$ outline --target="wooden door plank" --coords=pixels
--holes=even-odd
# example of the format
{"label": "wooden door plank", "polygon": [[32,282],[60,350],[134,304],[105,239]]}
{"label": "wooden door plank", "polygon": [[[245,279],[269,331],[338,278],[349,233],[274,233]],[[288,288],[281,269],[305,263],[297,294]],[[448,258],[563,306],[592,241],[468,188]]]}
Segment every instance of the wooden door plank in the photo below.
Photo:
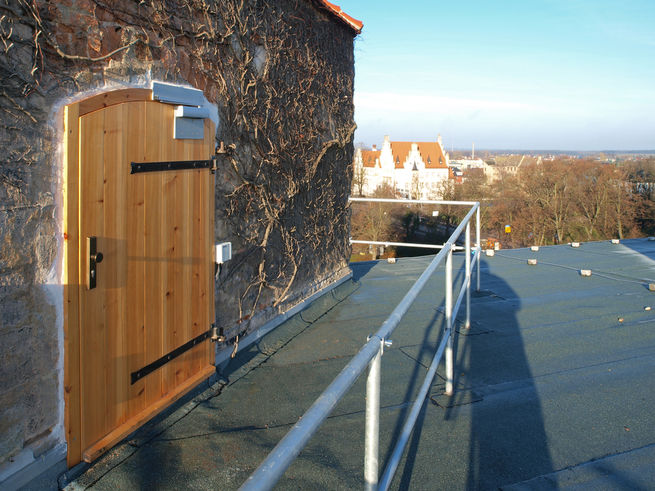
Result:
{"label": "wooden door plank", "polygon": [[[146,176],[142,173],[127,176],[127,257],[128,265],[127,274],[126,297],[129,304],[126,321],[126,340],[127,344],[128,376],[146,365],[145,341],[146,269],[145,189]],[[130,125],[126,143],[126,165],[133,161],[142,162],[145,158],[145,102],[128,104],[127,120]],[[129,384],[129,395],[128,412],[129,418],[145,409],[145,380],[141,379],[134,384]]]}
{"label": "wooden door plank", "polygon": [[[205,300],[205,277],[203,270],[205,259],[205,243],[207,239],[205,235],[206,230],[205,225],[206,218],[204,214],[203,203],[206,198],[206,187],[204,183],[208,171],[194,171],[193,180],[192,220],[193,228],[191,233],[194,239],[192,246],[192,276],[193,274],[191,305],[192,336],[196,336],[205,330],[209,328],[203,307]],[[187,368],[187,375],[197,372],[203,365],[202,354],[205,346],[199,346],[192,351],[190,364]]]}
{"label": "wooden door plank", "polygon": [[97,95],[84,100],[78,103],[78,107],[79,115],[82,116],[91,112],[98,110],[117,104],[134,101],[147,101],[152,99],[152,89],[129,88],[131,89],[125,89],[117,90]]}
{"label": "wooden door plank", "polygon": [[107,394],[105,384],[105,367],[107,362],[104,290],[106,282],[105,268],[98,267],[99,275],[96,289],[87,291],[88,280],[87,261],[89,253],[86,243],[86,236],[98,236],[98,247],[101,252],[104,246],[104,205],[103,186],[104,176],[103,161],[104,149],[103,142],[104,112],[95,112],[80,118],[80,239],[80,270],[85,272],[81,288],[84,300],[80,302],[81,332],[81,352],[82,448],[85,448],[107,432],[106,412]]}
{"label": "wooden door plank", "polygon": [[106,306],[105,323],[106,321],[107,356],[105,374],[105,385],[107,393],[106,416],[107,426],[111,429],[127,419],[128,409],[129,385],[128,361],[127,352],[128,348],[126,322],[127,238],[127,201],[126,138],[128,133],[124,131],[127,118],[127,104],[113,105],[105,110],[104,131],[104,236],[102,242],[103,261],[99,268],[104,278]]}
{"label": "wooden door plank", "polygon": [[[166,218],[162,228],[162,242],[165,262],[163,266],[165,293],[163,309],[164,313],[162,339],[162,355],[175,349],[175,331],[176,326],[175,309],[178,293],[175,288],[175,262],[176,258],[175,237],[176,217],[174,211],[177,207],[176,194],[178,181],[176,172],[165,172],[162,193],[162,210],[166,210]],[[160,131],[165,155],[176,161],[179,157],[175,152],[175,143],[170,137],[168,132],[173,120],[172,112],[162,113]],[[166,396],[171,390],[173,386],[174,374],[173,368],[177,360],[172,360],[160,369],[162,380],[160,396]]]}
{"label": "wooden door plank", "polygon": [[[163,190],[166,172],[144,173],[145,185],[145,223],[144,230],[146,263],[145,268],[145,353],[144,366],[160,358],[163,354],[164,305],[166,300],[166,246],[163,240],[168,217],[164,210],[165,203]],[[156,103],[146,103],[144,107],[145,142],[143,161],[161,161],[164,155],[163,140],[159,125],[150,124],[164,117],[165,105]],[[156,370],[144,378],[146,406],[152,405],[161,397],[162,385],[162,370]]]}
{"label": "wooden door plank", "polygon": [[[182,287],[184,270],[184,242],[183,235],[185,214],[184,209],[185,205],[184,178],[185,171],[169,172],[170,178],[169,185],[165,187],[165,194],[168,200],[169,220],[165,240],[168,246],[168,267],[166,309],[166,330],[164,336],[165,353],[172,350],[188,341],[184,337],[185,328],[184,323],[185,305],[185,293]],[[173,156],[173,160],[185,160],[185,141],[171,138],[174,121],[174,111],[168,111],[165,118],[165,125],[163,133],[167,136],[165,143],[167,154]],[[162,369],[163,382],[162,387],[162,396],[174,389],[178,382],[179,373],[182,368],[186,353],[168,362]]]}
{"label": "wooden door plank", "polygon": [[79,298],[80,294],[79,247],[79,166],[79,106],[74,104],[64,108],[64,126],[65,140],[63,200],[64,211],[63,230],[64,234],[63,251],[64,262],[63,271],[64,299],[64,382],[65,424],[67,448],[67,463],[70,468],[81,461],[80,363],[80,345]]}
{"label": "wooden door plank", "polygon": [[[180,204],[180,216],[181,224],[179,238],[182,249],[180,253],[182,259],[180,264],[182,300],[180,304],[181,308],[179,314],[180,321],[178,333],[179,337],[176,342],[178,346],[194,337],[192,314],[193,294],[192,288],[193,280],[192,248],[193,230],[193,202],[192,198],[193,192],[193,182],[199,171],[187,170],[180,173],[182,193]],[[194,348],[180,357],[175,373],[175,385],[178,385],[193,374],[192,365]],[[189,143],[194,143],[199,140],[177,140],[184,160],[192,160],[196,158],[195,145]]]}

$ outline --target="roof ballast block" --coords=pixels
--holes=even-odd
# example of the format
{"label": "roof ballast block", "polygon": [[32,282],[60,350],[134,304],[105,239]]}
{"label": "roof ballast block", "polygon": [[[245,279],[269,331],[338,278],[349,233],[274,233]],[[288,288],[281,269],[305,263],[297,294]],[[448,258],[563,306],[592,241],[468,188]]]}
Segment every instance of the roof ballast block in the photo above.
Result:
{"label": "roof ballast block", "polygon": [[620,242],[620,240],[618,239],[611,239],[611,243],[614,244],[619,244]]}
{"label": "roof ballast block", "polygon": [[576,248],[580,247],[580,243],[578,242],[572,242],[571,245],[571,247]]}
{"label": "roof ballast block", "polygon": [[528,259],[527,262],[528,265],[537,265],[537,259],[531,258],[533,259]]}
{"label": "roof ballast block", "polygon": [[539,251],[539,246],[531,246],[531,251],[535,252]]}
{"label": "roof ballast block", "polygon": [[651,291],[655,292],[655,283],[650,283],[648,287],[649,287],[649,291]]}
{"label": "roof ballast block", "polygon": [[485,252],[486,256],[490,257],[494,256],[495,252],[493,249],[487,249]]}
{"label": "roof ballast block", "polygon": [[580,271],[580,275],[586,277],[588,277],[592,275],[592,271],[589,269],[581,269]]}

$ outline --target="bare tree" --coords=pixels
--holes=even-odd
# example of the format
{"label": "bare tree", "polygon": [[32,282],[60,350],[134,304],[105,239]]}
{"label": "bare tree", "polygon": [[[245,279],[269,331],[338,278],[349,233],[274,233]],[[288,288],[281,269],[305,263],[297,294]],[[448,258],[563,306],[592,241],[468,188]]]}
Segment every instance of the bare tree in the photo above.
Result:
{"label": "bare tree", "polygon": [[355,164],[353,170],[352,188],[352,192],[357,194],[359,197],[364,196],[363,190],[367,183],[367,179],[366,170],[363,165]]}

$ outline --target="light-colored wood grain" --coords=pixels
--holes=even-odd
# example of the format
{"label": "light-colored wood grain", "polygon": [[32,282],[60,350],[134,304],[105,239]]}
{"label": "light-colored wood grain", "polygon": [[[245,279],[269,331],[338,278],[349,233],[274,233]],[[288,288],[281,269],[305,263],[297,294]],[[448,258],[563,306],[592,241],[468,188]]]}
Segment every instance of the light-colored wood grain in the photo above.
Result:
{"label": "light-colored wood grain", "polygon": [[[125,165],[126,159],[127,128],[128,104],[119,104],[104,109],[104,166],[104,234],[102,248],[105,260],[98,266],[99,277],[103,277],[106,308],[105,315],[107,346],[107,354],[105,377],[105,387],[107,392],[106,419],[107,428],[113,428],[125,420],[128,412],[129,380],[127,351],[128,343],[126,324],[127,308],[126,284],[127,272],[127,173]],[[130,308],[134,304],[130,300]]]}
{"label": "light-colored wood grain", "polygon": [[[168,218],[163,192],[164,183],[167,178],[165,172],[144,173],[145,185],[145,239],[146,253],[145,314],[145,355],[144,366],[155,361],[164,354],[163,340],[165,325],[164,307],[166,300],[166,279],[167,271],[165,234]],[[161,104],[145,103],[145,143],[144,162],[160,161],[164,159],[164,140],[161,136],[161,124],[152,124],[163,119],[167,107]],[[145,377],[145,405],[152,405],[161,397],[162,371],[157,370]]]}
{"label": "light-colored wood grain", "polygon": [[[146,266],[145,191],[146,174],[127,175],[127,274],[126,297],[131,304],[127,311],[126,326],[128,375],[146,365],[145,338],[145,325],[146,285],[147,281]],[[143,162],[145,157],[145,136],[146,102],[129,104],[127,117],[130,122],[130,130],[127,135],[126,149],[127,153],[126,160],[122,165],[127,166],[130,161]],[[145,380],[141,379],[132,385],[129,378],[124,381],[129,389],[128,415],[136,414],[145,409]]]}
{"label": "light-colored wood grain", "polygon": [[[192,202],[192,187],[196,171],[187,170],[179,173],[181,178],[180,211],[180,225],[177,236],[181,248],[178,261],[181,275],[181,297],[180,304],[178,338],[175,346],[179,346],[194,337],[192,321],[192,285],[193,281],[192,252],[193,229],[192,214],[193,209]],[[193,348],[180,357],[175,374],[175,385],[180,384],[194,373],[192,363]],[[194,158],[193,148],[184,148],[183,159],[190,160]]]}
{"label": "light-colored wood grain", "polygon": [[[166,264],[164,265],[166,280],[165,279],[166,293],[164,308],[164,326],[162,355],[175,349],[178,338],[177,333],[179,326],[178,312],[180,311],[181,291],[178,287],[179,281],[179,270],[178,257],[180,249],[179,244],[176,240],[180,218],[179,209],[180,205],[177,198],[180,192],[180,173],[175,171],[164,172],[163,200],[165,209],[169,210],[162,239],[165,249]],[[172,129],[174,117],[172,111],[167,111],[162,118],[164,125],[159,133],[162,137],[165,151],[170,160],[181,160],[177,150],[179,143],[168,136]],[[175,371],[179,361],[179,357],[161,367],[162,376],[161,396],[165,396],[175,387]]]}
{"label": "light-colored wood grain", "polygon": [[[191,206],[192,212],[191,220],[193,241],[192,246],[192,273],[193,279],[191,297],[191,310],[192,336],[197,336],[208,327],[205,304],[206,300],[203,296],[205,290],[204,255],[205,243],[207,239],[205,235],[206,230],[205,225],[206,218],[203,205],[207,197],[205,182],[207,171],[193,171],[193,189]],[[192,350],[190,363],[187,369],[192,373],[202,367],[203,360],[198,356],[199,349]]]}
{"label": "light-colored wood grain", "polygon": [[103,162],[104,150],[104,112],[94,112],[80,118],[80,232],[81,240],[80,269],[85,272],[84,288],[80,289],[81,359],[81,396],[82,442],[83,446],[101,437],[108,429],[105,409],[107,405],[106,368],[109,354],[107,348],[105,289],[107,284],[106,263],[98,265],[97,288],[88,291],[88,265],[87,260],[89,253],[85,237],[96,236],[98,250],[102,252],[107,244],[104,234],[104,167]]}
{"label": "light-colored wood grain", "polygon": [[69,468],[81,461],[80,379],[80,343],[79,320],[79,287],[80,283],[79,258],[79,204],[78,199],[79,177],[78,159],[79,153],[79,105],[72,105],[64,108],[64,122],[65,142],[64,146],[63,225],[64,240],[63,245],[64,264],[63,269],[64,301],[64,390],[66,438],[68,450],[67,455],[67,463]]}
{"label": "light-colored wood grain", "polygon": [[77,105],[80,116],[114,105],[126,102],[137,101],[147,101],[152,99],[152,91],[148,89],[131,88],[112,91],[94,96],[79,102]]}

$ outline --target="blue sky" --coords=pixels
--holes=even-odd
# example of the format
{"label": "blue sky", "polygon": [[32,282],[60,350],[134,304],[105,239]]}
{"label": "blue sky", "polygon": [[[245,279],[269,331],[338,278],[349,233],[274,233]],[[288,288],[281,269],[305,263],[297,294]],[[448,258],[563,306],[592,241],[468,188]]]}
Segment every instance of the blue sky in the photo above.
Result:
{"label": "blue sky", "polygon": [[358,127],[354,141],[380,144],[386,133],[394,140],[432,141],[441,133],[446,148],[486,148],[584,150],[602,150],[655,149],[655,0],[484,0],[435,1],[337,0],[346,13],[364,22],[363,32],[355,41],[355,117]]}

